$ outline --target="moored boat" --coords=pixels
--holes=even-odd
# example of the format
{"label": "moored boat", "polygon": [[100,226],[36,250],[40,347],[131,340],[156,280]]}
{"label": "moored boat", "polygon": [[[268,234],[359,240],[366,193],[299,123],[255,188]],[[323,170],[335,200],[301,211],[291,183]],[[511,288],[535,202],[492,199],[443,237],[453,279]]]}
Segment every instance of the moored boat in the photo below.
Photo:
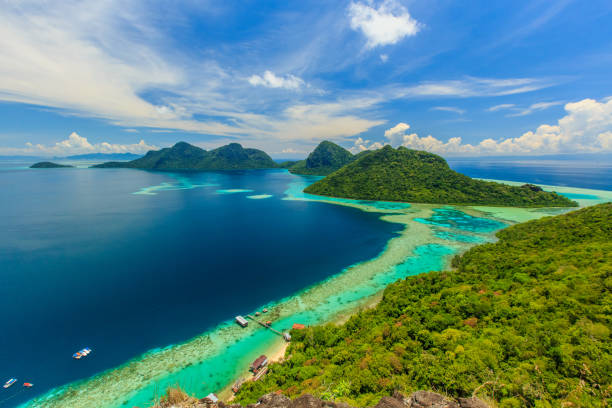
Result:
{"label": "moored boat", "polygon": [[5,382],[5,384],[3,386],[4,389],[11,387],[17,380],[16,378],[12,378]]}
{"label": "moored boat", "polygon": [[23,385],[24,387],[29,388],[33,387],[33,384],[28,382],[25,382]]}

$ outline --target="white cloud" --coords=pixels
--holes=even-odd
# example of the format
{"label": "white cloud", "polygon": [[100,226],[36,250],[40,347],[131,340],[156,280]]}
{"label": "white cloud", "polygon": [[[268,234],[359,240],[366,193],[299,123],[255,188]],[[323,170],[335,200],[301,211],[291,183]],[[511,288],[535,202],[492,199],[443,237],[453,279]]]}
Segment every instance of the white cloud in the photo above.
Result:
{"label": "white cloud", "polygon": [[272,71],[266,70],[262,76],[258,75],[252,75],[248,80],[249,83],[254,86],[262,86],[270,88],[280,88],[294,90],[298,89],[304,85],[304,81],[300,78],[293,75],[287,75],[284,77],[275,75]]}
{"label": "white cloud", "polygon": [[[400,88],[395,91],[396,97],[457,97],[461,98],[474,97],[511,95],[534,91],[548,87],[555,83],[551,81],[534,78],[489,78],[467,77],[463,79],[421,82],[415,86]],[[498,105],[503,107],[497,109],[503,109],[507,105]]]}
{"label": "white cloud", "polygon": [[381,53],[380,58],[383,63],[386,63],[388,60],[389,56],[386,54],[382,54]]}
{"label": "white cloud", "polygon": [[410,128],[410,125],[406,124],[407,123],[400,122],[395,126],[385,131],[384,134],[385,137],[391,139],[395,136],[399,134],[402,134]]}
{"label": "white cloud", "polygon": [[551,107],[560,105],[563,103],[559,101],[555,101],[553,102],[545,102],[535,103],[524,109],[520,109],[515,113],[508,115],[510,117],[525,116],[530,114],[536,111],[539,111],[547,109]]}
{"label": "white cloud", "polygon": [[487,111],[492,112],[500,111],[501,110],[506,110],[515,107],[515,104],[500,104],[491,107],[487,109]]}
{"label": "white cloud", "polygon": [[425,150],[440,154],[455,155],[487,155],[539,154],[572,153],[582,152],[587,153],[612,151],[612,97],[604,99],[600,102],[592,99],[586,99],[565,105],[566,115],[557,121],[556,125],[542,124],[534,131],[529,131],[518,137],[495,140],[490,138],[486,139],[475,145],[462,143],[462,137],[454,137],[444,142],[430,135],[421,138],[416,133],[408,134],[409,125],[405,123],[400,123],[384,132],[385,136],[393,146],[401,145],[412,149]]}
{"label": "white cloud", "polygon": [[24,148],[0,148],[0,154],[13,155],[62,156],[70,155],[92,153],[130,153],[143,154],[150,150],[157,150],[158,146],[149,145],[142,139],[138,143],[132,144],[115,144],[104,142],[93,144],[89,142],[87,138],[80,136],[76,132],[72,132],[67,139],[63,140],[52,145],[34,144],[27,142]]}
{"label": "white cloud", "polygon": [[437,107],[432,107],[431,110],[442,111],[456,113],[460,115],[463,115],[465,112],[466,111],[457,107],[449,106],[435,106]]}
{"label": "white cloud", "polygon": [[350,19],[351,28],[355,30],[360,30],[367,38],[366,48],[373,48],[379,46],[394,44],[406,37],[415,35],[421,30],[421,24],[410,15],[405,7],[395,0],[385,0],[376,7],[370,2],[366,3],[352,2],[349,7],[348,12]]}

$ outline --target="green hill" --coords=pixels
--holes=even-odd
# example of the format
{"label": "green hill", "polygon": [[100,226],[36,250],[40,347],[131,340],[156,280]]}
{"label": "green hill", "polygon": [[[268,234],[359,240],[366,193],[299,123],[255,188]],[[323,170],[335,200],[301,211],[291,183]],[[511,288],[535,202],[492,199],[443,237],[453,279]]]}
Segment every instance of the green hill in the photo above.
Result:
{"label": "green hill", "polygon": [[46,161],[44,162],[39,162],[34,164],[29,167],[32,168],[70,168],[75,166],[69,165],[64,165]]}
{"label": "green hill", "polygon": [[132,168],[156,170],[234,170],[275,168],[279,166],[264,152],[256,149],[244,148],[239,143],[233,143],[208,151],[184,142],[180,142],[171,147],[155,151],[149,151],[144,157],[127,162],[107,162],[91,167],[100,168]]}
{"label": "green hill", "polygon": [[306,175],[327,175],[339,169],[354,159],[354,157],[349,151],[334,143],[327,141],[322,141],[306,159],[298,162],[289,168],[291,173]]}
{"label": "green hill", "polygon": [[411,150],[404,147],[394,149],[388,145],[383,148],[364,155],[321,180],[307,187],[304,191],[311,194],[357,199],[421,203],[490,205],[536,207],[577,206],[575,202],[555,193],[542,191],[530,185],[518,187],[473,179],[452,170],[443,158],[428,152]]}
{"label": "green hill", "polygon": [[499,241],[475,247],[453,260],[454,271],[427,273],[405,279],[388,286],[381,301],[375,308],[362,311],[340,326],[328,325],[293,331],[285,363],[272,365],[267,376],[261,381],[247,383],[237,395],[238,402],[249,404],[265,393],[279,390],[291,397],[309,393],[359,406],[370,406],[384,395],[390,395],[397,390],[407,393],[421,389],[440,390],[453,397],[476,395],[496,401],[499,407],[608,407],[612,393],[612,308],[612,203],[606,203],[554,217],[548,217],[513,226],[497,233]]}

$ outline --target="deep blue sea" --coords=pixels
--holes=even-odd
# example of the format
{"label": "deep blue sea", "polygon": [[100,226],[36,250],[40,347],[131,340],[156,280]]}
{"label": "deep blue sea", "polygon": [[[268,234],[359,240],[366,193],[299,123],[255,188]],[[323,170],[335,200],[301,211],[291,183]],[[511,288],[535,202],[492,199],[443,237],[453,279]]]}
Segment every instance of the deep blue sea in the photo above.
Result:
{"label": "deep blue sea", "polygon": [[[293,176],[284,171],[172,174],[120,169],[12,169],[6,164],[0,170],[0,378],[2,382],[13,376],[20,380],[12,389],[0,393],[0,399],[21,391],[23,381],[35,382],[35,388],[15,396],[0,406],[12,406],[56,386],[114,367],[148,350],[187,340],[234,316],[249,311],[266,302],[287,296],[341,271],[349,265],[375,257],[401,226],[379,220],[377,214],[323,203],[281,200]],[[78,362],[70,355],[88,345],[94,354]],[[140,194],[132,194],[150,186],[159,186]]]}
{"label": "deep blue sea", "polygon": [[575,160],[560,159],[556,160],[539,158],[535,159],[473,158],[451,158],[447,160],[452,169],[472,177],[523,182],[548,185],[574,187],[603,190],[612,190],[612,161],[609,157],[595,156],[589,160],[585,159]]}

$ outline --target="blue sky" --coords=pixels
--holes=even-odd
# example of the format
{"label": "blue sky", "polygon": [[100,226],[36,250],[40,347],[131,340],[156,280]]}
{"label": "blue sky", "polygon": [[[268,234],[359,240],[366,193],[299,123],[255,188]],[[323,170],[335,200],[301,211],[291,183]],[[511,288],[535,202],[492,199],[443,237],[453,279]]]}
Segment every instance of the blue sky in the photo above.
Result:
{"label": "blue sky", "polygon": [[265,150],[275,157],[302,157],[323,139],[332,140],[354,151],[374,149],[386,143],[433,151],[445,156],[612,152],[612,3],[608,0],[452,1],[448,0],[258,1],[127,1],[68,1],[58,2],[0,0],[0,155],[56,155],[94,152],[141,152],[184,140],[209,149],[233,141]]}

